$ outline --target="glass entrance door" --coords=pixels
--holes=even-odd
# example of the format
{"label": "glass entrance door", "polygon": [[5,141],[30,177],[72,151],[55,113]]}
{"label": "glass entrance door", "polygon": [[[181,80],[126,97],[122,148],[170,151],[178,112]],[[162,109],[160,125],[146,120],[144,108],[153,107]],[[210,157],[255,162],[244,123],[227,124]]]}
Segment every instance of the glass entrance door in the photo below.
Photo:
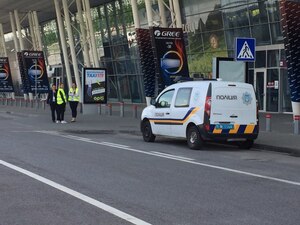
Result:
{"label": "glass entrance door", "polygon": [[257,69],[255,70],[254,85],[257,97],[259,109],[261,111],[266,111],[266,69]]}

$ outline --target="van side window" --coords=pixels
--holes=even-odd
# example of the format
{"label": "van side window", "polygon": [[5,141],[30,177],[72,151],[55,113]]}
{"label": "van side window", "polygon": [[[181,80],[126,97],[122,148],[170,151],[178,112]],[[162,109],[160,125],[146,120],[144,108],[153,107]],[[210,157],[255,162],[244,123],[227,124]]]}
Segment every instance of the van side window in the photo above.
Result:
{"label": "van side window", "polygon": [[170,108],[170,107],[174,93],[174,90],[170,90],[166,92],[161,95],[158,100],[157,103],[156,107],[159,108]]}
{"label": "van side window", "polygon": [[177,93],[176,99],[175,102],[175,107],[189,107],[191,92],[192,92],[192,88],[180,88]]}

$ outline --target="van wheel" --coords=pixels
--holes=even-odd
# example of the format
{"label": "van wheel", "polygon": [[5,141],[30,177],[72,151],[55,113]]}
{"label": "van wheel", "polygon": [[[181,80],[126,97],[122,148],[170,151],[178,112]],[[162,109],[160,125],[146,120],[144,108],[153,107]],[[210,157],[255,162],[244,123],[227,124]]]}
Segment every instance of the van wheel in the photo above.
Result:
{"label": "van wheel", "polygon": [[145,121],[143,121],[142,126],[142,132],[143,138],[145,142],[154,142],[156,137],[157,136],[153,135],[150,122],[147,120]]}
{"label": "van wheel", "polygon": [[238,143],[238,147],[241,149],[249,149],[253,146],[254,142],[253,140],[245,140],[247,141],[240,142]]}
{"label": "van wheel", "polygon": [[190,126],[187,131],[187,141],[189,148],[196,150],[201,149],[202,145],[203,145],[203,141],[199,132],[199,131],[196,126]]}

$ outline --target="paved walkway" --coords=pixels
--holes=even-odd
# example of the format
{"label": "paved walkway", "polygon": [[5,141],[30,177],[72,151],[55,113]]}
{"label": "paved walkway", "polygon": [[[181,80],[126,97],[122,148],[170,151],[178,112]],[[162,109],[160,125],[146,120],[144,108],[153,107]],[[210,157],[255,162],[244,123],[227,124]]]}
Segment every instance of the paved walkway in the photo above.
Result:
{"label": "paved walkway", "polygon": [[[98,108],[99,115],[85,115],[79,114],[77,123],[57,124],[52,123],[50,116],[50,111],[48,106],[44,109],[42,103],[38,109],[34,105],[32,109],[29,105],[26,108],[24,103],[21,108],[19,104],[11,106],[7,106],[0,102],[0,115],[12,116],[11,115],[23,117],[26,125],[30,126],[33,120],[31,119],[27,120],[26,118],[36,118],[36,122],[34,126],[42,130],[49,130],[66,131],[76,133],[99,133],[120,132],[141,135],[140,130],[140,116],[145,105],[136,105],[137,111],[135,115],[133,105],[125,105],[124,110],[124,117],[120,117],[120,104],[112,104],[111,116],[109,107],[103,105],[101,108],[101,114]],[[271,132],[266,132],[265,121],[265,113],[260,113],[260,133],[257,140],[255,142],[255,148],[273,151],[278,151],[300,156],[300,135],[293,135],[293,116],[290,114],[272,114],[271,123]],[[71,117],[69,108],[67,105],[66,120],[70,121]]]}

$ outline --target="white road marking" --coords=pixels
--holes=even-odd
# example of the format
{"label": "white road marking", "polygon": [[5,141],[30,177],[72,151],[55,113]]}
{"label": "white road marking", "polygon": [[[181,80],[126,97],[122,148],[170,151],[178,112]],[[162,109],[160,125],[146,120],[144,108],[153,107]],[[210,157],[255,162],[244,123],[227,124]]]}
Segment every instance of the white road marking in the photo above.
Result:
{"label": "white road marking", "polygon": [[100,142],[105,145],[105,144],[111,146],[121,147],[126,148],[131,148],[128,146],[119,144],[108,142]]}
{"label": "white road marking", "polygon": [[[83,141],[88,143],[112,147],[129,151],[134,152],[141,153],[147,155],[155,156],[157,157],[166,158],[187,163],[205,167],[210,168],[221,170],[225,171],[244,175],[263,179],[275,181],[287,184],[293,185],[300,186],[300,182],[297,182],[284,179],[276,178],[274,177],[257,174],[243,171],[229,168],[225,167],[219,166],[203,163],[192,161],[176,157],[177,158],[166,155],[160,154],[152,152],[148,152],[136,149],[131,148],[126,146],[122,148],[122,145],[117,144],[113,145],[109,144],[106,142],[100,142],[89,140],[80,140],[78,141]],[[62,135],[59,136],[62,137],[66,138],[66,136]]]}
{"label": "white road marking", "polygon": [[75,140],[79,140],[86,141],[90,140],[90,139],[82,137],[75,136],[71,135],[66,135],[65,137]]}
{"label": "white road marking", "polygon": [[54,135],[58,135],[60,134],[56,131],[49,131],[45,130],[41,130],[39,131],[35,131],[36,133],[40,133]]}
{"label": "white road marking", "polygon": [[167,156],[175,158],[187,160],[192,161],[194,161],[194,159],[181,156],[169,154],[163,153],[162,152],[150,151],[153,153],[165,156]]}
{"label": "white road marking", "polygon": [[21,173],[41,182],[52,187],[70,195],[74,197],[90,204],[97,207],[98,208],[116,216],[133,224],[140,225],[151,225],[151,224],[137,218],[119,210],[99,201],[95,199],[89,197],[76,191],[64,186],[57,183],[41,176],[19,167],[9,163],[2,160],[0,160],[0,164],[11,169]]}

